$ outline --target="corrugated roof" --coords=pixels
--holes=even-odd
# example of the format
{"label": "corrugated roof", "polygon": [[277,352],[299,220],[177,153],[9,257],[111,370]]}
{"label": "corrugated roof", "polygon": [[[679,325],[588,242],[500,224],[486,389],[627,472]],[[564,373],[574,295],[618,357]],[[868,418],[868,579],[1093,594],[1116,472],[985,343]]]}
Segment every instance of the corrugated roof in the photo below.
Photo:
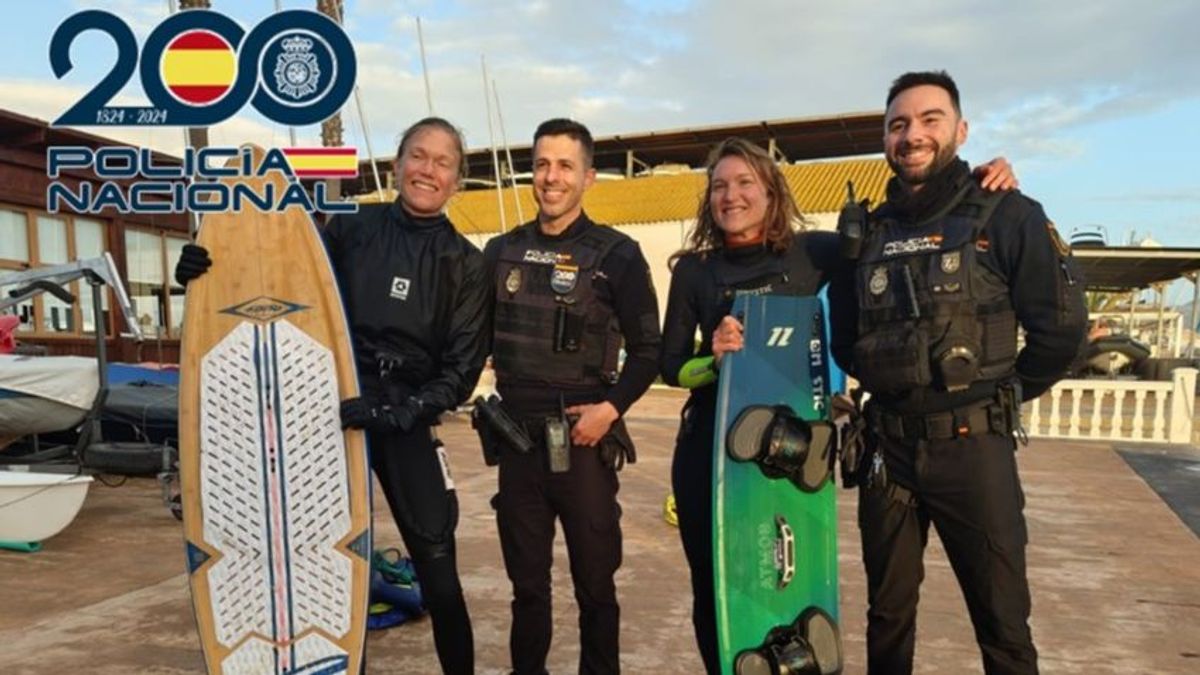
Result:
{"label": "corrugated roof", "polygon": [[[600,171],[629,176],[631,155],[636,170],[668,164],[702,166],[713,147],[724,139],[736,136],[750,141],[765,149],[772,147],[779,153],[778,160],[792,162],[866,156],[883,152],[884,110],[823,116],[755,121],[621,134],[596,137],[593,165]],[[467,149],[468,173],[470,177],[491,182],[493,177],[493,156],[490,146]],[[360,161],[359,178],[343,180],[344,194],[365,194],[371,190],[371,159],[365,158]],[[532,145],[519,143],[509,147],[514,171],[519,175],[532,170]],[[390,174],[394,156],[387,154],[373,160],[380,174]]]}
{"label": "corrugated roof", "polygon": [[[584,208],[595,221],[614,225],[624,225],[686,220],[695,217],[705,184],[704,173],[687,173],[675,175],[639,177],[632,179],[598,181],[584,196]],[[883,158],[791,164],[781,167],[803,214],[837,212],[846,199],[846,181],[853,180],[858,199],[868,198],[874,203],[882,202],[886,182],[892,173]],[[501,230],[495,189],[462,191],[452,199],[448,211],[451,220],[465,233],[496,232]],[[531,220],[537,211],[530,186],[520,184],[518,188],[525,220]],[[518,223],[513,192],[510,188],[504,190],[503,197],[509,228]],[[362,201],[376,201],[373,193],[362,197]]]}

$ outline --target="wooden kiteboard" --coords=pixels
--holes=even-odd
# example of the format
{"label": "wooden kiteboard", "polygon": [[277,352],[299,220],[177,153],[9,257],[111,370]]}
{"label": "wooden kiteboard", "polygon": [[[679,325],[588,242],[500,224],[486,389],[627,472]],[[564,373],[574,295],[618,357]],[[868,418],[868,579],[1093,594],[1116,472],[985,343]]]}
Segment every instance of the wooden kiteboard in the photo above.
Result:
{"label": "wooden kiteboard", "polygon": [[[196,619],[208,673],[359,673],[365,641],[370,557],[369,479],[364,435],[357,431],[341,431],[338,401],[358,394],[351,344],[335,278],[311,216],[297,206],[278,213],[249,208],[240,213],[207,214],[196,242],[209,250],[214,263],[208,272],[188,285],[183,333],[179,398],[180,470],[188,569]],[[270,182],[279,194],[289,183],[274,170],[262,178],[225,180],[245,183],[260,191]]]}

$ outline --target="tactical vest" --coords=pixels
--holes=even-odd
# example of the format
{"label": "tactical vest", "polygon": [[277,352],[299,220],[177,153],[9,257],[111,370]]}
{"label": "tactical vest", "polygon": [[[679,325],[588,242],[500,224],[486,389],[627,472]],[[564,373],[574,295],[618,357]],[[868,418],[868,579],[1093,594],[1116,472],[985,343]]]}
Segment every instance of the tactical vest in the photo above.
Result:
{"label": "tactical vest", "polygon": [[530,224],[509,236],[499,253],[496,274],[493,362],[498,378],[509,384],[522,384],[564,388],[591,388],[613,384],[617,379],[618,357],[622,336],[610,299],[600,297],[597,292],[599,266],[610,250],[623,239],[620,233],[607,227],[591,226],[582,236],[565,241],[539,241],[533,235],[536,224]]}
{"label": "tactical vest", "polygon": [[853,349],[858,379],[868,391],[898,393],[929,386],[942,391],[961,391],[975,382],[1001,378],[1014,372],[1016,352],[1016,319],[1006,281],[979,262],[990,246],[983,230],[1004,193],[985,193],[971,181],[940,213],[916,225],[904,225],[885,216],[873,224],[857,264],[858,338]]}

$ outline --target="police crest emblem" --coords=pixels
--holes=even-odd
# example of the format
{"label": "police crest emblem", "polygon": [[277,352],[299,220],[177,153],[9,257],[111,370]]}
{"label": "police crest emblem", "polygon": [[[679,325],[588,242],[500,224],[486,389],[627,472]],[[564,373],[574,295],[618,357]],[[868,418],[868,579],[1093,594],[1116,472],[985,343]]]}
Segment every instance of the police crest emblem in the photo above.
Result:
{"label": "police crest emblem", "polygon": [[520,267],[513,267],[507,273],[504,284],[505,289],[510,295],[514,295],[520,290],[522,283],[522,275]]}
{"label": "police crest emblem", "polygon": [[282,41],[283,50],[277,57],[274,72],[277,92],[296,100],[304,98],[317,92],[321,71],[317,57],[312,51],[313,40],[298,35],[286,38]]}
{"label": "police crest emblem", "polygon": [[551,289],[557,294],[564,295],[574,290],[577,284],[578,276],[578,266],[568,265],[556,265],[551,275],[550,282]]}
{"label": "police crest emblem", "polygon": [[953,251],[941,254],[940,265],[941,271],[947,274],[953,274],[959,270],[961,263],[961,251]]}
{"label": "police crest emblem", "polygon": [[888,280],[887,269],[883,265],[875,268],[871,275],[869,282],[869,291],[874,295],[881,295],[887,290],[888,284]]}

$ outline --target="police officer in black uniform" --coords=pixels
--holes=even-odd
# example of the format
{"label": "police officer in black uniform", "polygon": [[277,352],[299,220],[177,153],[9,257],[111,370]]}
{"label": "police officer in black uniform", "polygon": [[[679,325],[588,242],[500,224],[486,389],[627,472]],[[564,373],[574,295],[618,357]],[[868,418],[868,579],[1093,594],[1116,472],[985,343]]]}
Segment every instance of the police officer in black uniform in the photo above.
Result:
{"label": "police officer in black uniform", "polygon": [[[888,184],[886,202],[871,215],[863,239],[847,238],[846,254],[858,259],[852,271],[835,279],[830,290],[834,358],[872,394],[865,413],[870,452],[853,476],[860,483],[859,520],[868,585],[868,672],[877,675],[902,675],[912,671],[918,590],[924,574],[922,559],[930,522],[937,529],[966,600],[987,674],[1037,673],[1036,654],[1028,624],[1031,604],[1025,565],[1026,527],[1022,511],[1024,500],[1016,468],[1014,437],[1022,437],[1019,402],[1037,397],[1065,374],[1079,350],[1086,326],[1082,282],[1068,250],[1038,203],[1016,192],[987,194],[979,190],[956,151],[968,136],[955,82],[942,71],[904,74],[894,82],[887,97],[885,155],[896,175]],[[1025,330],[1025,347],[1017,349],[1017,326]]]}
{"label": "police officer in black uniform", "polygon": [[[342,402],[342,425],[366,429],[371,464],[386,497],[420,581],[424,601],[430,612],[437,654],[445,674],[464,675],[474,672],[473,634],[457,571],[454,532],[458,518],[458,504],[444,449],[432,431],[439,414],[464,402],[477,381],[486,355],[487,284],[481,251],[456,231],[443,212],[466,169],[463,141],[457,129],[443,118],[419,120],[402,135],[395,165],[399,197],[393,204],[361,204],[358,214],[335,216],[321,233],[341,291],[354,348],[362,396]],[[175,274],[182,284],[202,274],[211,262],[203,247],[186,246]]]}
{"label": "police officer in black uniform", "polygon": [[[622,558],[617,468],[635,457],[621,416],[647,389],[656,376],[660,336],[656,299],[647,263],[635,241],[612,228],[595,225],[582,210],[582,195],[594,180],[592,137],[585,126],[567,119],[552,119],[538,126],[534,138],[534,193],[540,208],[537,219],[488,242],[483,255],[495,287],[492,356],[504,411],[520,426],[534,447],[524,453],[506,444],[499,448],[499,492],[493,500],[506,568],[513,587],[510,649],[516,675],[543,674],[551,640],[551,566],[556,517],[562,522],[580,616],[581,674],[619,673],[619,610],[613,578]],[[618,355],[623,341],[626,357],[618,375]]]}

